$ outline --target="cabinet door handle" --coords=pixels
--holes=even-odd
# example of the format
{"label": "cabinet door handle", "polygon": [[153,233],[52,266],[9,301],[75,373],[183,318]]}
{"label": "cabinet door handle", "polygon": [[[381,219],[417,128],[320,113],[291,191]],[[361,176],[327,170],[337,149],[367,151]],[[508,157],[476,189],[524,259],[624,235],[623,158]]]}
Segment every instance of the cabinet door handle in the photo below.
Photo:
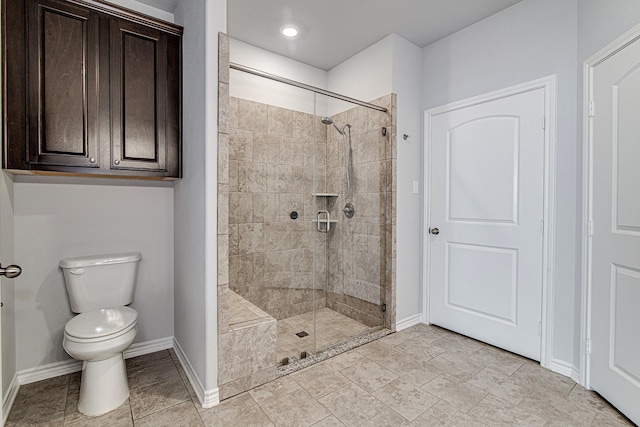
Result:
{"label": "cabinet door handle", "polygon": [[92,157],[89,159],[90,163],[94,163],[96,162],[96,158],[94,157]]}
{"label": "cabinet door handle", "polygon": [[114,163],[115,165],[119,165],[120,164],[120,160],[115,160]]}

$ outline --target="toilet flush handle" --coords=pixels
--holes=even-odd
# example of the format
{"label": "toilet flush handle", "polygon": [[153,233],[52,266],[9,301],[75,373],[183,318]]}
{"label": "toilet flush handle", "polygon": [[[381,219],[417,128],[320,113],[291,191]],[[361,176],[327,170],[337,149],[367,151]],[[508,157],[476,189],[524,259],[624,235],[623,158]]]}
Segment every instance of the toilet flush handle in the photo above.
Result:
{"label": "toilet flush handle", "polygon": [[81,267],[79,268],[74,268],[69,270],[69,273],[76,275],[81,275],[85,273],[85,269]]}

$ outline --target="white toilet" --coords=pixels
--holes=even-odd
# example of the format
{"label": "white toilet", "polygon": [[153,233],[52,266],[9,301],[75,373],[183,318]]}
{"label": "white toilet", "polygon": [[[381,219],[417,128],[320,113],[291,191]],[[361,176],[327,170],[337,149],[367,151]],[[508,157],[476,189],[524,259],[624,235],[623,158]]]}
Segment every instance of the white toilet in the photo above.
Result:
{"label": "white toilet", "polygon": [[122,405],[129,397],[129,390],[123,353],[132,343],[137,333],[137,321],[138,313],[127,305],[133,301],[136,279],[141,255],[138,251],[125,253],[67,258],[61,260],[59,265],[63,269],[66,286],[72,311],[79,314],[69,321],[65,327],[63,346],[67,353],[74,358],[83,361],[82,376],[78,410],[84,414],[94,416],[104,414]]}

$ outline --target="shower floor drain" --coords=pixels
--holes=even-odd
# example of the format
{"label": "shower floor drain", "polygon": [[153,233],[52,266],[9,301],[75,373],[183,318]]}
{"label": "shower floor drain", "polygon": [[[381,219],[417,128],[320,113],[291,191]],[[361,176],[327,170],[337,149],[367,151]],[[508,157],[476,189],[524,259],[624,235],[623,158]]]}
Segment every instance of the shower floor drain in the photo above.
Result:
{"label": "shower floor drain", "polygon": [[296,335],[300,338],[301,338],[305,337],[309,335],[306,331],[302,331],[295,334]]}

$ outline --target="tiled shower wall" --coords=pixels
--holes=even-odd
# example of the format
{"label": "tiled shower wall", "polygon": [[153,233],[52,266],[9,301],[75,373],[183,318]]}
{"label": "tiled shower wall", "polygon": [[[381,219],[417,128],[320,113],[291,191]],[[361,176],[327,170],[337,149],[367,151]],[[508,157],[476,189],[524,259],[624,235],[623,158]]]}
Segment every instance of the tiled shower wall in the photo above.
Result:
{"label": "tiled shower wall", "polygon": [[[327,307],[369,326],[391,326],[385,320],[383,309],[389,307],[386,293],[390,286],[386,272],[391,260],[391,229],[391,218],[387,211],[387,205],[391,206],[393,182],[392,169],[392,156],[395,133],[392,124],[392,115],[395,96],[391,94],[371,102],[386,107],[389,113],[358,106],[333,116],[333,120],[341,127],[348,123],[350,127],[350,186],[347,192],[344,168],[346,154],[344,137],[331,127],[328,131],[328,183],[327,192],[340,194],[332,206],[331,217],[339,221],[329,238]],[[342,211],[346,203],[353,203],[356,214],[351,218],[346,218]]]}
{"label": "tiled shower wall", "polygon": [[[229,250],[230,288],[277,319],[282,319],[312,311],[315,302],[317,308],[327,306],[367,325],[393,327],[381,309],[384,302],[388,310],[391,297],[391,246],[385,243],[392,240],[390,210],[392,206],[392,164],[395,136],[391,115],[359,106],[331,117],[340,125],[351,123],[351,192],[344,194],[344,139],[334,128],[321,123],[320,118],[309,114],[242,99],[230,98],[229,141]],[[318,209],[331,210],[331,218],[338,220],[329,233],[320,233],[309,224]],[[395,95],[388,95],[372,102],[394,111]],[[357,209],[354,218],[347,220],[341,211],[347,201],[353,203]],[[313,244],[316,251],[317,291],[313,290]],[[337,193],[337,197],[313,197],[314,188],[319,192]],[[299,215],[297,220],[292,220],[290,215],[295,210]],[[314,150],[317,181],[314,186]]]}
{"label": "tiled shower wall", "polygon": [[[281,319],[312,311],[314,303],[313,262],[313,239],[318,239],[317,271],[326,272],[324,247],[318,234],[310,224],[315,208],[312,194],[314,186],[314,149],[318,185],[323,187],[326,167],[326,127],[314,115],[232,97],[230,101],[229,166],[229,256],[231,289],[277,319]],[[319,287],[315,292],[315,302],[317,309],[326,306],[324,287]],[[291,212],[297,212],[299,218],[291,219]],[[327,279],[320,276],[321,284]]]}

